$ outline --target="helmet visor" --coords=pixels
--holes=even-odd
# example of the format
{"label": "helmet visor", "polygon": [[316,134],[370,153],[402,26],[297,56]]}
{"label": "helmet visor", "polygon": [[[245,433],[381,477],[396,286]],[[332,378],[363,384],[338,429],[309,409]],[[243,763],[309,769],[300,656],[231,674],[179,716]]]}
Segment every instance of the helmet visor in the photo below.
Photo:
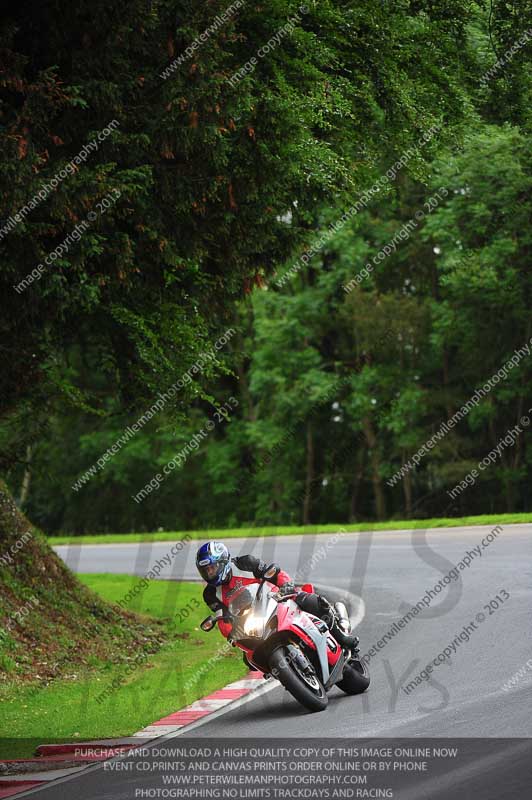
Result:
{"label": "helmet visor", "polygon": [[198,570],[201,577],[208,583],[215,584],[219,581],[226,567],[229,562],[229,558],[221,558],[213,563],[209,562],[202,565],[201,561],[198,565]]}
{"label": "helmet visor", "polygon": [[216,578],[218,576],[220,568],[218,564],[209,564],[201,569],[202,574],[205,579],[208,580]]}

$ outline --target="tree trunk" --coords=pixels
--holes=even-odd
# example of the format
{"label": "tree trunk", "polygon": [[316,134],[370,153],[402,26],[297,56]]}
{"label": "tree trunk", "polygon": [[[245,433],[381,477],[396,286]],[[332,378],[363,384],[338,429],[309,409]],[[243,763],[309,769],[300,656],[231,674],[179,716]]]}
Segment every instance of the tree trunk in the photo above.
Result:
{"label": "tree trunk", "polygon": [[359,452],[358,459],[358,464],[356,469],[354,475],[350,500],[349,513],[348,517],[350,522],[357,522],[357,503],[359,491],[364,472],[365,456],[366,451],[362,448]]}
{"label": "tree trunk", "polygon": [[368,445],[370,458],[372,482],[374,494],[376,513],[377,519],[381,520],[385,519],[386,513],[386,508],[384,488],[380,474],[380,461],[377,438],[371,422],[370,417],[365,417],[363,423],[364,427],[364,431]]}
{"label": "tree trunk", "polygon": [[253,401],[249,387],[248,374],[244,368],[242,361],[238,358],[236,365],[236,369],[238,377],[238,383],[241,397],[243,401],[243,407],[245,411],[245,417],[248,421],[252,422],[256,421],[256,410],[254,406]]}
{"label": "tree trunk", "polygon": [[[407,519],[410,519],[412,515],[412,478],[409,470],[405,475],[402,481],[404,497],[405,501],[405,514]],[[406,455],[404,452],[402,460],[404,464],[407,459]]]}
{"label": "tree trunk", "polygon": [[506,506],[506,513],[515,513],[515,485],[510,476],[505,480],[504,485],[504,490]]}
{"label": "tree trunk", "polygon": [[312,425],[308,421],[306,428],[306,467],[305,490],[305,494],[303,502],[302,515],[304,525],[310,524],[310,511],[312,499],[312,488],[314,477],[314,443]]}
{"label": "tree trunk", "polygon": [[[518,470],[521,463],[521,459],[523,452],[523,434],[519,434],[517,438],[514,448],[513,469]],[[525,397],[521,396],[518,401],[517,418],[517,423],[518,425],[523,414],[524,408],[524,398]]]}
{"label": "tree trunk", "polygon": [[26,450],[26,465],[24,471],[21,487],[18,506],[22,509],[26,503],[29,491],[31,476],[31,469],[32,447],[28,443]]}
{"label": "tree trunk", "polygon": [[448,420],[454,413],[449,393],[449,386],[450,382],[449,375],[449,354],[446,348],[444,348],[443,353],[442,380],[444,389],[445,405]]}

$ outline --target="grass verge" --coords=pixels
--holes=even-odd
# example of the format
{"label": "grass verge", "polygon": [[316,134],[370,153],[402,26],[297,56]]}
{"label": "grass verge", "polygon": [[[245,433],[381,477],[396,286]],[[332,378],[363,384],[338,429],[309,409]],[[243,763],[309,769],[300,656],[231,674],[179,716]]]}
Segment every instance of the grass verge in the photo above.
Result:
{"label": "grass verge", "polygon": [[518,513],[516,514],[499,514],[463,517],[459,518],[437,518],[417,520],[392,520],[384,522],[348,524],[337,524],[294,526],[276,526],[170,532],[107,534],[101,534],[77,536],[52,536],[47,539],[52,546],[74,544],[101,544],[175,541],[187,537],[193,540],[222,539],[299,535],[323,533],[333,533],[341,529],[351,532],[401,530],[454,527],[458,526],[532,523],[532,513]]}
{"label": "grass verge", "polygon": [[[134,599],[128,609],[145,616],[147,622],[152,623],[154,618],[163,621],[166,641],[156,653],[131,658],[129,666],[94,661],[91,666],[77,667],[68,678],[51,681],[45,688],[38,684],[4,683],[0,689],[2,711],[0,749],[0,758],[20,758],[32,756],[36,743],[50,741],[71,741],[126,736],[136,732],[152,722],[243,676],[247,671],[242,662],[240,651],[229,651],[205,669],[208,660],[220,653],[224,641],[218,632],[204,633],[197,627],[208,611],[201,598],[201,586],[196,583],[159,582],[151,581],[145,591]],[[108,601],[115,602],[123,598],[139,579],[128,576],[103,574],[76,576],[88,587]],[[109,689],[115,680],[118,685],[102,702],[96,701],[99,695]]]}

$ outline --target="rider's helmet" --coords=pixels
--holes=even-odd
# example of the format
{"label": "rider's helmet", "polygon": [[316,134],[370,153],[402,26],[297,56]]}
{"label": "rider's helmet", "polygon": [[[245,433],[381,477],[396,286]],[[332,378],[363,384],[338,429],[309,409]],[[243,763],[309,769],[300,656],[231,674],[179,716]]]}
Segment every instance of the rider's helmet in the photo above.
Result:
{"label": "rider's helmet", "polygon": [[229,551],[224,543],[216,541],[209,541],[204,544],[198,549],[196,557],[196,566],[202,578],[210,585],[217,586],[226,582],[232,577],[231,559]]}

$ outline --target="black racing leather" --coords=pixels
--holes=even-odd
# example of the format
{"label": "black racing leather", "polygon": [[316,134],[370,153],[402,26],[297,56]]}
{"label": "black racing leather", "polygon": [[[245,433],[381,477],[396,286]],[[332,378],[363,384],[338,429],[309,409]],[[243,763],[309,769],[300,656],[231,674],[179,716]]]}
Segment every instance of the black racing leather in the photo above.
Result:
{"label": "black racing leather", "polygon": [[233,558],[233,561],[237,568],[243,571],[250,572],[253,574],[256,579],[261,579],[264,577],[264,573],[269,565],[263,560],[251,555],[244,555]]}
{"label": "black racing leather", "polygon": [[317,595],[320,610],[329,612],[330,610],[331,612],[331,605],[327,599],[323,596],[321,595]]}
{"label": "black racing leather", "polygon": [[203,591],[203,597],[204,601],[211,610],[215,612],[221,609],[225,610],[225,606],[218,598],[216,592],[216,588],[210,585],[206,585]]}

